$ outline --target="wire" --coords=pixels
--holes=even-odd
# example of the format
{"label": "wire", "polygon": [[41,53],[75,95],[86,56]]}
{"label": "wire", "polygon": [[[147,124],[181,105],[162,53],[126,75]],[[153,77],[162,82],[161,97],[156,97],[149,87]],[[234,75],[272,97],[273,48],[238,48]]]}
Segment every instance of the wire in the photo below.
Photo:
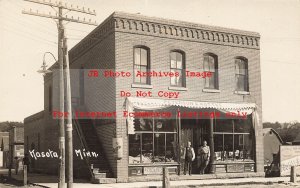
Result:
{"label": "wire", "polygon": [[49,41],[44,39],[36,38],[34,36],[27,34],[29,35],[25,35],[28,33],[25,33],[19,32],[10,28],[7,28],[3,27],[3,29],[16,34],[24,37],[30,39],[34,40],[38,42],[48,43],[46,44],[54,46],[57,46],[54,44],[58,44],[52,41]]}
{"label": "wire", "polygon": [[77,31],[87,33],[87,34],[91,32],[88,31],[80,30],[79,29],[67,28],[69,30]]}
{"label": "wire", "polygon": [[[23,17],[16,16],[15,14],[11,14],[11,12],[9,12],[4,14],[5,18],[5,19],[10,20],[15,23],[19,25],[22,25],[28,28],[32,29],[32,27],[36,27],[33,29],[37,30],[41,31],[41,32],[49,34],[53,36],[57,36],[57,34],[52,33],[54,32],[49,31],[49,25],[44,27],[41,27],[41,23],[37,22],[36,23],[33,19],[29,21],[29,19],[22,19]],[[3,10],[9,10],[7,9],[9,8],[5,9]],[[37,24],[36,25],[34,24],[33,23],[33,22]]]}
{"label": "wire", "polygon": [[[47,31],[40,28],[34,28],[33,30],[37,31],[35,30],[37,30],[43,33],[43,34],[47,34],[52,36],[57,37],[57,34],[53,34],[51,31],[50,33],[48,29]],[[33,29],[31,28],[29,28],[31,27],[23,22],[20,22],[13,19],[9,17],[8,18],[4,18],[6,19],[10,20],[9,19],[14,21],[16,25],[20,25],[24,26],[29,29]],[[10,22],[8,22],[12,24],[14,23]]]}
{"label": "wire", "polygon": [[[14,14],[10,14],[12,13],[10,12],[4,15],[9,15],[5,17],[7,18],[5,19],[9,19],[11,20],[17,24],[22,25],[28,28],[30,27],[29,25],[33,26],[37,26],[31,23],[35,22],[39,27],[37,29],[36,27],[33,29],[41,31],[44,34],[49,34],[49,35],[57,37],[57,33],[49,32],[49,26],[43,25],[45,27],[41,27],[41,23],[32,20],[30,21],[27,19],[22,19],[22,17],[18,17]],[[88,31],[86,31],[77,29],[69,28],[65,28],[68,30],[78,31],[84,33],[84,35],[86,35],[90,32]],[[69,35],[78,37],[81,38],[77,40],[79,40],[85,37],[86,36],[70,34]],[[18,4],[14,3],[13,4],[10,0],[10,4],[17,5],[15,6],[21,7],[23,7]],[[25,23],[23,22],[26,22],[30,24],[28,25]],[[8,10],[10,8],[8,8],[4,10]],[[31,29],[33,28],[29,28]]]}
{"label": "wire", "polygon": [[[10,26],[6,24],[7,25],[4,24],[3,26],[8,26],[8,27],[17,31],[20,33],[28,34],[28,36],[33,37],[32,32],[24,30],[20,31],[19,32],[19,28],[15,28],[14,24],[12,27],[10,24]],[[34,38],[38,38],[42,40],[47,41],[51,43],[57,44],[57,42],[49,41],[51,40],[45,39],[45,38],[40,36],[34,35]]]}

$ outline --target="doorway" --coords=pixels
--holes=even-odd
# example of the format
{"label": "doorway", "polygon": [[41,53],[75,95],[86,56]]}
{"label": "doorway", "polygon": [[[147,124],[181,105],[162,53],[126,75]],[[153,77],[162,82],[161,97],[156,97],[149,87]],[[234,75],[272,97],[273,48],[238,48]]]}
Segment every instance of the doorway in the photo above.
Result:
{"label": "doorway", "polygon": [[[209,131],[208,132],[209,124],[210,123],[208,119],[182,119],[181,122],[181,128],[180,132],[181,136],[181,141],[180,145],[182,149],[180,150],[183,150],[187,147],[187,143],[190,141],[195,152],[195,160],[193,161],[192,168],[192,174],[199,174],[200,172],[199,165],[197,160],[198,150],[202,144],[204,140],[208,141]],[[181,172],[185,171],[184,170],[184,159],[181,159]]]}

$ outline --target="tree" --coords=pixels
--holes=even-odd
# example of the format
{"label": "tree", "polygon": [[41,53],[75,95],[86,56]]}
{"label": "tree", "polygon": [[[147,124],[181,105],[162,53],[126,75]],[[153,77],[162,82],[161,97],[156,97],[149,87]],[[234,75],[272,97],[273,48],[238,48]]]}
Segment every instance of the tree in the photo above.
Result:
{"label": "tree", "polygon": [[281,128],[281,124],[278,122],[273,123],[269,122],[264,122],[263,124],[263,128],[267,128],[280,129]]}
{"label": "tree", "polygon": [[300,123],[296,121],[291,121],[293,122],[286,122],[282,123],[276,122],[275,123],[267,122],[263,123],[263,128],[273,128],[280,136],[284,143],[285,142],[293,142],[297,136],[300,132]]}
{"label": "tree", "polygon": [[5,122],[0,122],[0,132],[8,132],[13,126],[20,127],[20,126],[22,127],[25,125],[21,122],[11,122],[7,121]]}

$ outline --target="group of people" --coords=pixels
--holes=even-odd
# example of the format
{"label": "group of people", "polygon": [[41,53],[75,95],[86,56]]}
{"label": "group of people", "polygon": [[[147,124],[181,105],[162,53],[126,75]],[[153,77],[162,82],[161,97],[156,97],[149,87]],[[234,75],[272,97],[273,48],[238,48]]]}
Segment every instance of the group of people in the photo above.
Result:
{"label": "group of people", "polygon": [[204,141],[202,146],[197,149],[197,155],[196,157],[194,149],[191,145],[191,142],[189,141],[184,151],[184,174],[186,175],[187,170],[190,176],[192,172],[192,164],[195,159],[197,159],[197,168],[199,169],[199,173],[202,174],[206,173],[205,172],[205,170],[208,165],[210,157],[210,149],[208,145],[207,146],[207,141]]}

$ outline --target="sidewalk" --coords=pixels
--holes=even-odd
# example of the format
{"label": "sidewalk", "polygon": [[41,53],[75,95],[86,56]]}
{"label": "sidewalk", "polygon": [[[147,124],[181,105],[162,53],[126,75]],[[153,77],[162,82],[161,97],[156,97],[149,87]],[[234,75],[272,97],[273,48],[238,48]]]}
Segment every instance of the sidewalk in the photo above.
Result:
{"label": "sidewalk", "polygon": [[[277,177],[275,178],[247,178],[225,179],[221,179],[199,180],[187,180],[175,181],[171,181],[170,184],[172,187],[193,186],[208,186],[229,185],[239,185],[260,184],[267,184],[283,182],[289,182],[289,177]],[[120,188],[118,187],[127,188],[144,188],[148,187],[152,188],[157,187],[162,187],[162,182],[160,181],[154,181],[156,182],[150,181],[152,182],[144,182],[124,183],[108,184],[104,184],[98,185],[100,184],[80,183],[74,183],[73,187],[76,188],[87,188],[85,187],[94,188]],[[38,185],[41,185],[47,187],[53,188],[57,188],[57,182],[56,184],[50,183],[42,183]],[[300,183],[299,186],[300,188]]]}
{"label": "sidewalk", "polygon": [[[215,179],[193,180],[186,180],[170,181],[170,185],[173,187],[196,186],[208,186],[229,185],[239,185],[262,184],[282,183],[283,182],[288,183],[290,179],[289,177],[276,177],[272,178],[256,177],[251,178],[241,178],[219,179]],[[120,188],[118,187],[127,188],[139,188],[152,187],[150,188],[158,187],[162,187],[162,181],[152,181],[140,182],[126,183],[104,184],[92,184],[87,180],[75,180],[75,182],[73,185],[74,188],[87,188],[85,187],[94,188]],[[29,173],[28,180],[32,183],[46,187],[53,188],[58,188],[58,177],[49,175],[39,174],[35,174]],[[23,177],[21,173],[17,175],[14,174],[15,170],[12,170],[12,177],[17,180],[23,181]],[[6,174],[7,176],[8,171],[0,171],[0,174]],[[299,186],[300,188],[300,183]]]}
{"label": "sidewalk", "polygon": [[[28,173],[28,177],[27,178],[30,183],[39,184],[43,183],[48,184],[48,183],[53,184],[57,184],[58,180],[58,177],[53,175],[42,174],[34,173]],[[14,168],[13,170],[12,168],[11,174],[13,179],[23,182],[23,173],[21,169],[17,175],[16,176]],[[8,176],[8,169],[0,169],[0,174],[3,175]],[[90,183],[90,181],[88,180],[80,179],[76,179],[75,182],[86,183]]]}

